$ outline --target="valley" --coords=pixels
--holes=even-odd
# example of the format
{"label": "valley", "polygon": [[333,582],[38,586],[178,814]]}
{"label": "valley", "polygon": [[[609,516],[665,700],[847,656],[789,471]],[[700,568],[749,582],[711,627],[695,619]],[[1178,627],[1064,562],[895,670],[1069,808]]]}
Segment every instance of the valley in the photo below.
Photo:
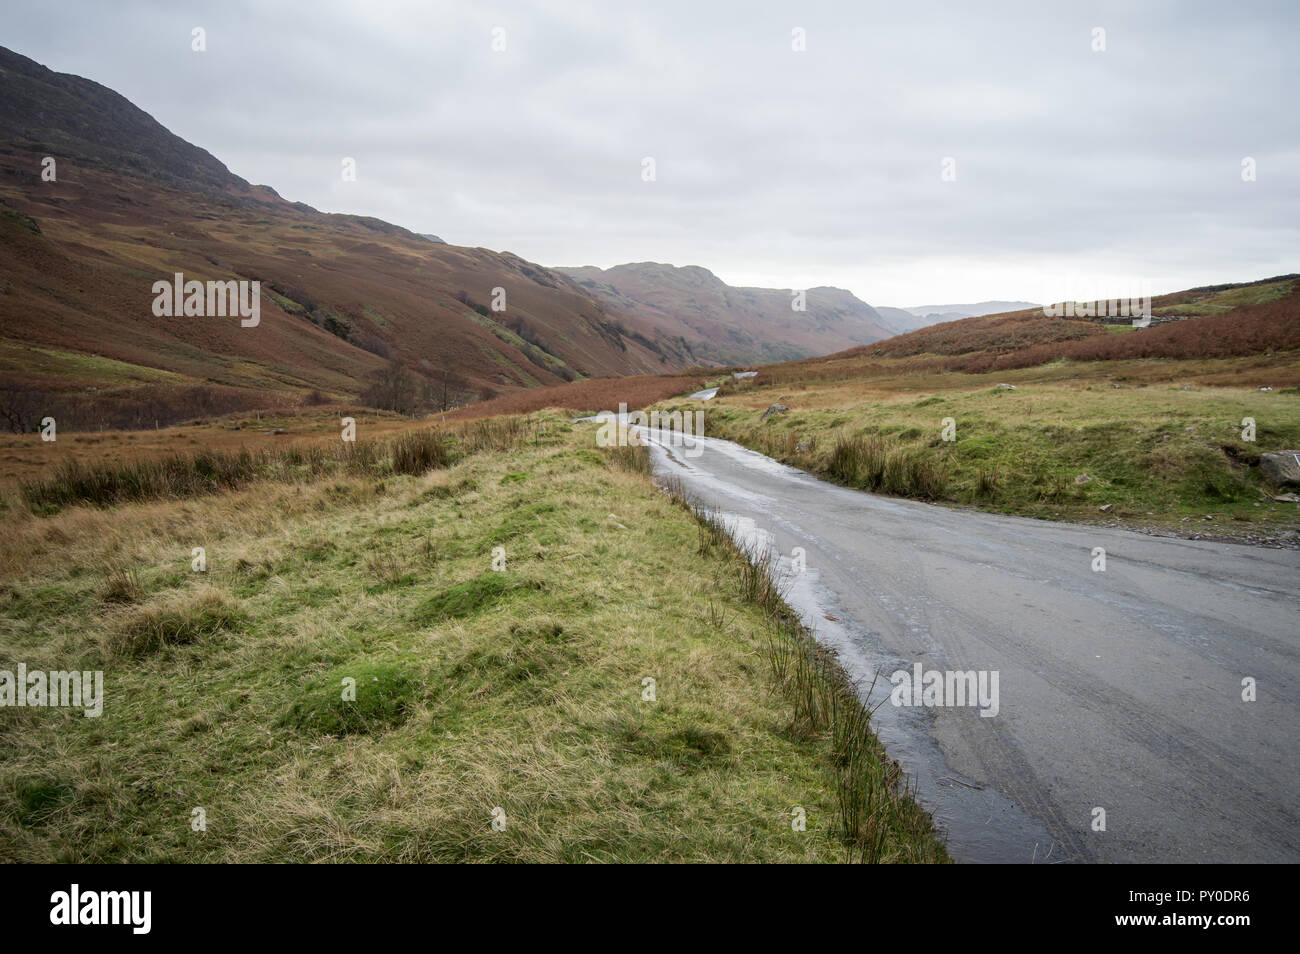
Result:
{"label": "valley", "polygon": [[[0,861],[26,864],[393,863],[1230,863],[1295,861],[1296,618],[1300,545],[1300,274],[1267,250],[1288,247],[1284,162],[1230,155],[1264,141],[1196,138],[1188,168],[1144,154],[1107,177],[1107,155],[1040,156],[1025,144],[1050,142],[1048,83],[997,102],[996,85],[943,79],[952,50],[927,52],[922,96],[881,75],[836,107],[831,96],[872,64],[818,59],[832,33],[723,24],[702,53],[636,19],[595,32],[550,10],[529,28],[475,46],[453,31],[439,57],[389,37],[381,70],[357,67],[386,18],[350,24],[347,42],[249,27],[235,46],[278,45],[255,66],[280,79],[214,107],[210,90],[236,95],[250,67],[215,28],[211,47],[149,47],[144,80],[115,89],[0,46]],[[1153,212],[1124,189],[1154,168],[1163,191],[1229,210]],[[643,58],[629,93],[607,84],[619,55]],[[163,125],[207,130],[231,155],[216,156]],[[742,73],[716,46],[761,50],[762,68]],[[1160,276],[1126,285],[1104,276],[1115,263]],[[1167,258],[1209,234],[1214,260]],[[917,140],[897,132],[912,113],[932,117]],[[231,170],[264,171],[293,198]],[[1016,147],[995,162],[990,128]],[[307,73],[277,73],[310,49]],[[1094,111],[1132,98],[1122,85]],[[185,110],[157,77],[175,76]],[[790,143],[770,134],[784,110]],[[1036,285],[1068,300],[1034,302]]]}

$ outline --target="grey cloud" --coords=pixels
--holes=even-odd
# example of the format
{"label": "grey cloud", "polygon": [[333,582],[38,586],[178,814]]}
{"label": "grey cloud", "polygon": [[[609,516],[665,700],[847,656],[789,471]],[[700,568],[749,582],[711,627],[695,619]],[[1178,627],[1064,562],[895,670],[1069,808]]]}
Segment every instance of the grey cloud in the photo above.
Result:
{"label": "grey cloud", "polygon": [[[266,5],[245,1],[187,8],[156,2],[62,2],[55,20],[46,3],[12,0],[5,44],[56,69],[88,76],[123,93],[178,134],[210,150],[240,175],[323,209],[375,215],[458,243],[507,249],[549,265],[648,260],[704,265],[728,280],[792,287],[842,284],[872,303],[1040,297],[1055,274],[1119,271],[1148,278],[1158,290],[1293,270],[1300,237],[1300,130],[1294,109],[1299,83],[1289,61],[1300,13],[1286,3],[905,4],[657,2],[653,4],[479,3]],[[208,31],[208,53],[189,51],[189,29],[200,24]],[[359,182],[338,182],[340,158],[358,159]],[[1240,181],[1242,156],[1259,161],[1259,181]],[[656,158],[658,181],[641,182],[641,157]],[[957,159],[957,182],[939,181],[944,156]],[[507,52],[489,49],[493,26],[507,29]],[[790,51],[790,30],[807,29],[807,52]],[[1092,28],[1106,28],[1107,52],[1090,50]]]}

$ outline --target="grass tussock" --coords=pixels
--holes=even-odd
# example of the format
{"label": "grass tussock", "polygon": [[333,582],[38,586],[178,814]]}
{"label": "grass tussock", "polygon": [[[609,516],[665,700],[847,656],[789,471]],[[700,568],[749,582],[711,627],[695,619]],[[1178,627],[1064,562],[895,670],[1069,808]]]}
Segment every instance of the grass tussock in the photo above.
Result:
{"label": "grass tussock", "polygon": [[461,425],[454,431],[454,438],[462,452],[468,454],[491,453],[505,453],[517,449],[525,440],[536,436],[537,423],[529,418],[514,416],[510,417],[478,418]]}
{"label": "grass tussock", "polygon": [[947,478],[943,462],[932,449],[900,447],[877,435],[848,435],[837,438],[824,469],[829,477],[847,485],[873,491],[928,500],[938,499],[944,495],[947,485]]}
{"label": "grass tussock", "polygon": [[646,446],[630,444],[626,446],[613,446],[601,449],[606,458],[611,466],[626,472],[649,476],[653,471],[652,460],[649,450]]}
{"label": "grass tussock", "polygon": [[229,454],[200,452],[189,456],[177,456],[157,461],[131,461],[87,464],[74,460],[63,462],[49,479],[26,481],[21,488],[22,496],[35,511],[50,511],[72,505],[86,503],[104,506],[168,497],[187,497],[243,487],[276,462],[273,455],[244,452]]}
{"label": "grass tussock", "polygon": [[148,656],[170,648],[194,644],[208,638],[237,631],[247,618],[242,609],[222,592],[210,587],[201,587],[166,598],[161,601],[131,608],[105,637],[104,648],[108,657],[116,659]]}
{"label": "grass tussock", "polygon": [[101,601],[108,604],[132,604],[141,602],[144,597],[144,592],[134,568],[111,566],[103,569],[103,582],[99,595]]}
{"label": "grass tussock", "polygon": [[444,468],[448,465],[450,457],[446,441],[442,435],[433,430],[425,430],[402,435],[392,445],[392,468],[394,473],[420,476],[431,470]]}
{"label": "grass tussock", "polygon": [[503,572],[489,571],[471,579],[449,587],[433,595],[418,606],[412,618],[415,625],[429,625],[447,620],[467,617],[503,600],[510,592],[527,585],[514,575]]}

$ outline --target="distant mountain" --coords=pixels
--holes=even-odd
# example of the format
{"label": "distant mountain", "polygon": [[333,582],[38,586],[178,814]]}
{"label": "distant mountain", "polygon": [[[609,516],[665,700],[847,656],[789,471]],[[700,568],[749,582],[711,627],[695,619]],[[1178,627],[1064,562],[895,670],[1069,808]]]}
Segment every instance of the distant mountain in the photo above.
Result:
{"label": "distant mountain", "polygon": [[[432,385],[452,378],[457,394],[480,396],[585,377],[679,370],[694,361],[679,341],[670,340],[634,314],[616,312],[566,276],[511,254],[453,246],[370,217],[324,214],[236,176],[211,154],[177,137],[120,95],[90,80],[53,71],[0,47],[0,392],[39,395],[95,393],[94,405],[138,389],[222,392],[222,406],[296,403],[314,389],[339,398],[355,397],[391,357],[403,359]],[[152,286],[178,272],[198,282],[261,281],[261,319],[258,327],[242,328],[239,319],[155,316]],[[42,177],[46,156],[56,161],[54,181]],[[504,289],[505,310],[493,309],[496,288]]]}
{"label": "distant mountain", "polygon": [[918,316],[905,309],[886,306],[874,306],[878,313],[891,329],[900,334],[916,330],[934,322],[926,317]]}
{"label": "distant mountain", "polygon": [[729,286],[706,268],[643,262],[602,269],[592,266],[556,268],[613,310],[639,316],[663,336],[678,340],[698,360],[726,365],[771,362],[821,355],[890,337],[896,332],[875,309],[844,289],[823,286],[806,290],[804,311],[793,310],[793,290]]}
{"label": "distant mountain", "polygon": [[996,314],[1039,307],[1036,303],[1024,301],[987,301],[978,303],[960,304],[928,305],[911,307],[903,309],[915,316],[926,319],[925,324]]}

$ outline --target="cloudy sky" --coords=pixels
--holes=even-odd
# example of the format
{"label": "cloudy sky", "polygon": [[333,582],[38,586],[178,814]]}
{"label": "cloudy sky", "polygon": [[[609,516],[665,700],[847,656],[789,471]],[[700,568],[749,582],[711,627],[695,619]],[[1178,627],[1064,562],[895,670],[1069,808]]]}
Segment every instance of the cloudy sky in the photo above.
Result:
{"label": "cloudy sky", "polygon": [[[725,2],[660,0],[492,2],[168,2],[164,0],[6,0],[0,43],[57,70],[86,76],[120,92],[180,136],[209,150],[239,175],[321,209],[373,215],[460,244],[508,250],[549,266],[650,261],[705,265],[731,284],[847,287],[872,304],[908,305],[1000,299],[1055,300],[1149,287],[1153,293],[1300,270],[1300,3],[1086,2]],[[342,181],[342,157],[356,159],[357,181]],[[193,28],[206,31],[206,52],[191,50]],[[1242,181],[1245,157],[1255,160],[1256,181]]]}

